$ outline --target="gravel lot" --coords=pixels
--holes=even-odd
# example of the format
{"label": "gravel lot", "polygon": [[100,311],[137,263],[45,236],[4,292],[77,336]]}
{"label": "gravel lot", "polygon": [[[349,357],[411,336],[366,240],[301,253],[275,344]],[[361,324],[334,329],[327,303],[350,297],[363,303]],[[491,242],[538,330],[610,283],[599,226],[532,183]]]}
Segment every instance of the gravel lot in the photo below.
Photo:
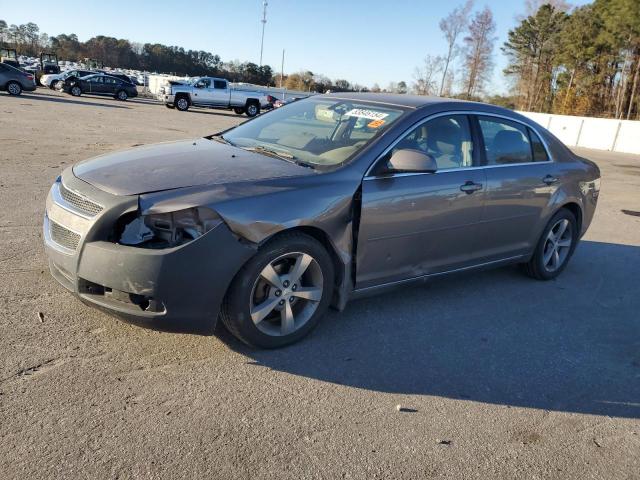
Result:
{"label": "gravel lot", "polygon": [[254,351],[241,345],[225,332],[157,331],[128,324],[80,304],[50,277],[42,248],[41,223],[48,186],[65,166],[87,157],[135,145],[205,135],[245,119],[227,111],[199,110],[179,114],[144,98],[120,103],[109,98],[79,97],[39,89],[16,99],[0,93],[0,468],[1,479],[74,478],[281,478],[452,478],[519,478],[632,479],[640,476],[640,157],[592,151],[580,152],[599,163],[603,176],[601,198],[595,220],[566,271],[555,282],[536,282],[509,268],[461,276],[350,303],[343,314],[332,312],[309,339],[279,351]]}

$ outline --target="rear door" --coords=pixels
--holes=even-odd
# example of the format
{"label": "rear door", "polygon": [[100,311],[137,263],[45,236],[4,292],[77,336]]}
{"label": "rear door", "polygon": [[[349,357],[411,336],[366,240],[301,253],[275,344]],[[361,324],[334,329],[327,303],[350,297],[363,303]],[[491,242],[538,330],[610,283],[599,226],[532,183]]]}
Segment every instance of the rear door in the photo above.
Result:
{"label": "rear door", "polygon": [[512,257],[529,253],[535,245],[543,214],[559,183],[559,175],[557,166],[548,155],[546,148],[537,134],[527,125],[501,117],[482,115],[476,117],[483,144],[483,152],[487,181],[487,185],[483,229],[479,238],[478,251],[485,261],[493,261]]}
{"label": "rear door", "polygon": [[116,92],[121,89],[122,82],[119,78],[112,77],[106,76],[108,77],[104,77],[104,85],[103,92],[106,94],[111,94],[115,95]]}
{"label": "rear door", "polygon": [[[486,184],[484,169],[478,167],[480,158],[474,146],[468,115],[448,114],[424,122],[399,139],[395,145],[377,162],[372,175],[365,177],[362,186],[362,204],[357,253],[357,269],[356,288],[364,288],[466,267],[475,263],[475,242],[480,231]],[[407,173],[385,174],[383,166],[398,149],[416,149],[433,156],[438,166],[436,173]]]}

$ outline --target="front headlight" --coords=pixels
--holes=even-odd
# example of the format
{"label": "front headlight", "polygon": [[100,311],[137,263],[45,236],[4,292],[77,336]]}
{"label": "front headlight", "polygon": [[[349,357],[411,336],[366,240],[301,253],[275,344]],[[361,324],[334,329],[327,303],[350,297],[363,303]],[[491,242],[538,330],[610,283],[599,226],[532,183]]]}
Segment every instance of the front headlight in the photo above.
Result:
{"label": "front headlight", "polygon": [[174,212],[137,216],[124,225],[122,232],[119,237],[118,243],[125,245],[157,249],[173,247],[187,243],[200,237],[221,223],[222,221],[216,213],[206,207],[197,207]]}

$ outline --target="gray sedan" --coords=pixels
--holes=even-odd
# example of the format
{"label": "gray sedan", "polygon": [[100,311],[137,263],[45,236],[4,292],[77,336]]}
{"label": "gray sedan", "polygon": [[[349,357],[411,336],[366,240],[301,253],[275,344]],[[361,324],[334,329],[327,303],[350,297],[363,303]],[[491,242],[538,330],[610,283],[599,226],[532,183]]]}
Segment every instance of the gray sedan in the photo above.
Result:
{"label": "gray sedan", "polygon": [[415,96],[347,93],[317,96],[295,102],[219,134],[193,140],[144,146],[83,161],[65,170],[52,186],[47,201],[43,232],[52,276],[86,303],[130,319],[179,323],[195,320],[214,323],[219,317],[236,337],[251,345],[270,348],[286,345],[303,337],[314,328],[330,306],[342,310],[350,298],[456,272],[517,263],[533,278],[548,281],[561,273],[593,218],[599,191],[599,169],[591,162],[575,155],[545,129],[517,113],[484,104]]}
{"label": "gray sedan", "polygon": [[20,95],[24,91],[36,91],[36,85],[34,75],[4,63],[0,63],[0,90],[5,91],[14,96]]}

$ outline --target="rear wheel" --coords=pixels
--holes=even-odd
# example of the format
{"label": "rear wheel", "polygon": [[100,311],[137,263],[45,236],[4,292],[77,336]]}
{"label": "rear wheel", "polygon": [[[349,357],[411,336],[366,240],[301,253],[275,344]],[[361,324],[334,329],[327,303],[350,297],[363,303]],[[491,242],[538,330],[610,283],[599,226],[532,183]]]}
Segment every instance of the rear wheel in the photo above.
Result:
{"label": "rear wheel", "polygon": [[245,109],[245,112],[248,117],[254,117],[260,113],[260,107],[258,103],[254,102],[252,102],[247,105]]}
{"label": "rear wheel", "polygon": [[234,113],[241,115],[245,112],[245,109],[240,107],[236,107],[233,109]]}
{"label": "rear wheel", "polygon": [[75,85],[71,87],[70,92],[72,96],[79,96],[82,94],[82,90],[81,89],[78,85]]}
{"label": "rear wheel", "polygon": [[181,96],[176,99],[174,103],[176,108],[180,111],[187,111],[189,107],[189,103],[188,99],[184,96]]}
{"label": "rear wheel", "polygon": [[552,218],[543,232],[537,246],[533,256],[529,262],[525,265],[525,272],[530,276],[539,280],[550,280],[556,277],[563,271],[574,251],[578,241],[578,232],[576,219],[570,211],[565,209],[561,209]]}
{"label": "rear wheel", "polygon": [[128,99],[128,95],[126,91],[125,90],[121,90],[117,92],[116,97],[118,100],[125,101]]}
{"label": "rear wheel", "polygon": [[334,280],[334,271],[332,259],[326,250],[317,240],[300,233],[285,233],[266,243],[235,277],[225,298],[222,310],[222,321],[231,333],[247,344],[264,348],[277,348],[294,342],[305,336],[315,327],[327,310],[332,296]]}
{"label": "rear wheel", "polygon": [[20,84],[14,81],[7,83],[7,90],[10,95],[19,96],[22,92],[22,88]]}

